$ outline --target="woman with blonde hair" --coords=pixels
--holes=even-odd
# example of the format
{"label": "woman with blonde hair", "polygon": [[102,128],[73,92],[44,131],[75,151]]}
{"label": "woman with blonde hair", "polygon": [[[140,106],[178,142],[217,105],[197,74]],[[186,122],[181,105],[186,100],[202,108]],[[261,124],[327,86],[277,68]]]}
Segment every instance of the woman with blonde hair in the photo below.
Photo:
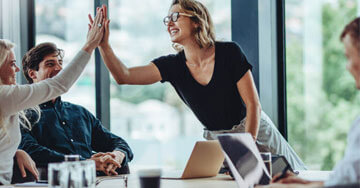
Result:
{"label": "woman with blonde hair", "polygon": [[215,41],[214,27],[209,13],[206,7],[196,0],[173,0],[167,16],[163,20],[169,34],[174,47],[179,53],[160,57],[153,60],[149,65],[127,68],[115,55],[109,43],[109,20],[106,20],[104,38],[99,48],[105,63],[118,84],[138,84],[143,85],[152,84],[159,81],[164,82],[170,82],[186,105],[190,108],[205,127],[204,135],[205,139],[216,139],[216,134],[238,132],[247,132],[251,134],[258,144],[261,151],[269,151],[274,154],[283,154],[288,160],[294,169],[305,169],[305,166],[296,154],[281,135],[267,115],[261,109],[258,95],[251,72],[252,67],[247,60],[239,45],[234,42],[223,42]]}
{"label": "woman with blonde hair", "polygon": [[26,176],[24,168],[28,169],[37,179],[38,175],[35,164],[28,154],[21,150],[16,150],[21,140],[20,128],[19,123],[27,128],[31,128],[24,114],[24,109],[33,108],[37,105],[52,99],[68,91],[80,75],[90,58],[92,52],[98,45],[103,37],[104,23],[103,14],[101,13],[102,9],[98,9],[94,22],[89,29],[87,36],[87,41],[83,47],[65,69],[55,77],[30,85],[16,85],[16,72],[20,72],[16,64],[15,55],[13,51],[14,44],[7,40],[0,39],[0,160],[0,184],[10,184],[13,172],[13,158],[16,153],[17,162],[24,178]]}

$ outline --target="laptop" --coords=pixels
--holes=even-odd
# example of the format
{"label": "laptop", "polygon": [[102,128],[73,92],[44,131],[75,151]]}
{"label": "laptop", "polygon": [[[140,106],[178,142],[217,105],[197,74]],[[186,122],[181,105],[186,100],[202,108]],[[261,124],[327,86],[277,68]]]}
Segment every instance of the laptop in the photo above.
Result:
{"label": "laptop", "polygon": [[267,170],[253,139],[249,133],[233,133],[229,134],[224,134],[218,135],[218,139],[224,152],[225,159],[239,187],[244,188],[252,187],[257,184],[265,185],[270,182],[271,178]]}
{"label": "laptop", "polygon": [[224,155],[220,145],[217,140],[213,140],[209,141],[197,141],[187,162],[185,169],[182,171],[164,172],[161,178],[166,179],[181,179],[200,178],[216,176],[218,173],[224,160]]}

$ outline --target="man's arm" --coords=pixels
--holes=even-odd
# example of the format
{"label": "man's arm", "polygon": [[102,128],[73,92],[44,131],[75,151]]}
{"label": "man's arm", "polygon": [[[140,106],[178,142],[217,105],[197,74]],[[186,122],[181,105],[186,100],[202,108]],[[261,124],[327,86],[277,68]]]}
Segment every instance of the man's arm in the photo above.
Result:
{"label": "man's arm", "polygon": [[19,148],[27,152],[36,163],[37,165],[46,164],[50,162],[60,162],[64,161],[64,154],[55,151],[41,145],[38,142],[32,135],[30,131],[23,129],[21,131],[22,135],[22,139]]}

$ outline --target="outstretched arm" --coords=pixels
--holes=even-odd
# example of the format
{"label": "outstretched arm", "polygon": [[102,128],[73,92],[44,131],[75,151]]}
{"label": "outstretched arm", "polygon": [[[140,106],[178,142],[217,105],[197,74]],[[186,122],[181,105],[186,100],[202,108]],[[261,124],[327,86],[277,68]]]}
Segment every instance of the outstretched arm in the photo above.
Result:
{"label": "outstretched arm", "polygon": [[147,65],[143,66],[139,66],[130,68],[127,68],[120,59],[118,59],[109,44],[108,46],[100,47],[100,52],[105,64],[118,84],[144,85],[152,84],[157,82],[161,80],[162,79],[159,71],[155,64],[151,63]]}
{"label": "outstretched arm", "polygon": [[[148,64],[148,65],[129,68],[125,66],[125,64],[118,58],[116,56],[114,52],[109,43],[109,38],[110,32],[109,28],[110,20],[108,20],[107,10],[106,6],[102,6],[105,21],[105,29],[103,38],[99,46],[100,52],[105,64],[118,84],[124,84],[143,85],[152,84],[161,80],[162,79],[159,71],[156,66],[152,63]],[[90,25],[94,21],[89,14]]]}
{"label": "outstretched arm", "polygon": [[[29,108],[33,107],[39,104],[54,98],[68,91],[72,85],[73,85],[84,69],[90,58],[92,52],[99,44],[102,38],[103,34],[103,27],[93,27],[89,29],[87,37],[87,41],[83,48],[78,53],[64,70],[52,78],[50,78],[40,82],[28,85],[0,85],[0,114],[3,116],[7,116],[15,114],[20,111]],[[94,22],[92,23],[95,25],[103,22],[102,15],[99,10]]]}

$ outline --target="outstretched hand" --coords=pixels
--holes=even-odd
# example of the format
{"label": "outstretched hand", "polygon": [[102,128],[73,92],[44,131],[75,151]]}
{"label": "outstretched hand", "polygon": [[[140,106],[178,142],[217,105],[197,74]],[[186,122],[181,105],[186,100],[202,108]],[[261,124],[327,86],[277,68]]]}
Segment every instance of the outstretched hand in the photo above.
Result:
{"label": "outstretched hand", "polygon": [[104,33],[104,27],[105,23],[104,16],[102,12],[105,11],[101,8],[97,8],[97,10],[96,15],[94,20],[90,25],[89,23],[89,28],[87,36],[87,41],[84,48],[82,48],[86,51],[91,53],[93,49],[95,49],[100,43],[103,37]]}
{"label": "outstretched hand", "polygon": [[[102,13],[104,21],[104,32],[103,37],[99,45],[100,47],[104,47],[108,45],[109,45],[109,37],[110,33],[109,28],[110,20],[108,18],[108,11],[106,6],[104,5],[102,5]],[[88,26],[89,24],[89,28],[91,28],[94,22],[94,21],[89,13],[89,15],[88,16],[90,24],[89,22]],[[99,9],[98,7],[97,9]]]}

